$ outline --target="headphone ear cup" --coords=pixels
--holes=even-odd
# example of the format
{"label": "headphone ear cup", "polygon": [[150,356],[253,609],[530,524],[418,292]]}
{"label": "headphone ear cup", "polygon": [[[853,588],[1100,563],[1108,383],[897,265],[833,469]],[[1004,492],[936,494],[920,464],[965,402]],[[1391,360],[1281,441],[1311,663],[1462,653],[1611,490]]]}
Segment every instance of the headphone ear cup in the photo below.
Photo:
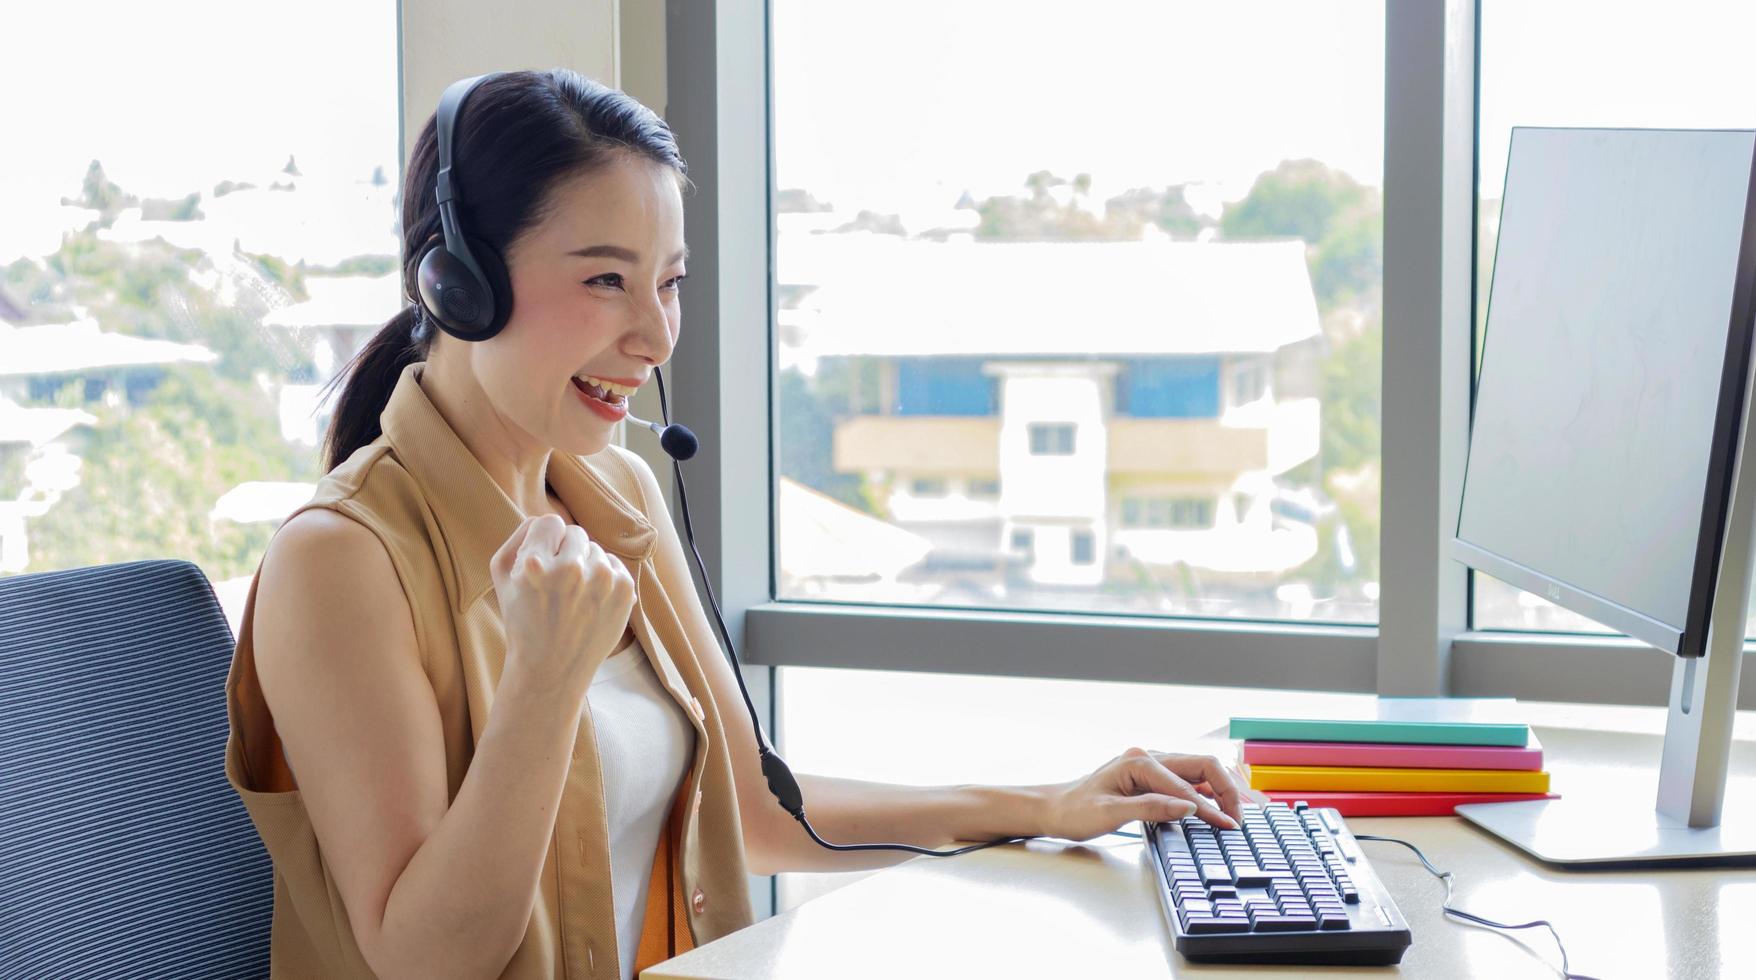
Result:
{"label": "headphone ear cup", "polygon": [[509,320],[513,307],[513,294],[508,271],[501,256],[495,248],[485,241],[473,237],[467,239],[471,254],[475,258],[492,293],[494,314],[480,339],[492,337],[501,331]]}
{"label": "headphone ear cup", "polygon": [[462,260],[445,248],[442,243],[434,243],[423,255],[418,267],[417,285],[421,300],[431,318],[448,333],[464,340],[483,340],[490,336],[494,297],[484,289],[489,285],[482,282]]}

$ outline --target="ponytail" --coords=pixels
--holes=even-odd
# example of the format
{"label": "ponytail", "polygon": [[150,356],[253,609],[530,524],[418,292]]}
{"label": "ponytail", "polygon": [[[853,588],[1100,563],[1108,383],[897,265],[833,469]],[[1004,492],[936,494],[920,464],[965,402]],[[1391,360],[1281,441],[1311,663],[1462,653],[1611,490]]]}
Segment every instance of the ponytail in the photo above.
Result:
{"label": "ponytail", "polygon": [[431,331],[424,331],[422,340],[411,336],[421,308],[410,305],[392,317],[326,388],[324,394],[345,379],[325,441],[324,452],[326,473],[341,465],[358,449],[374,441],[382,432],[380,418],[403,371],[408,365],[425,360],[431,344]]}

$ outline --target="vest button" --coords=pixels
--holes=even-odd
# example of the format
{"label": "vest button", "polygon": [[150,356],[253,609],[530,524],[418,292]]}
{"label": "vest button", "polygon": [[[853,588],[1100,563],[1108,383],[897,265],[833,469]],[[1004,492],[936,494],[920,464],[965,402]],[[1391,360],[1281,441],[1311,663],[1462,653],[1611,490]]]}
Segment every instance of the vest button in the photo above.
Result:
{"label": "vest button", "polygon": [[705,909],[706,901],[704,894],[701,889],[697,888],[694,892],[692,900],[692,907],[697,914],[703,913]]}

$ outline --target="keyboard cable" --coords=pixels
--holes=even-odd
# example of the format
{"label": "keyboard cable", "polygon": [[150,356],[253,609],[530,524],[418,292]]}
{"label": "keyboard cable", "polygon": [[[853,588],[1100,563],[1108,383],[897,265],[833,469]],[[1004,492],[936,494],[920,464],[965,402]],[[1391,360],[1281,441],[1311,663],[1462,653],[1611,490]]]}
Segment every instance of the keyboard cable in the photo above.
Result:
{"label": "keyboard cable", "polygon": [[1564,980],[1597,980],[1589,975],[1572,973],[1567,952],[1558,932],[1548,920],[1541,919],[1519,924],[1500,923],[1456,908],[1450,904],[1453,892],[1453,873],[1449,871],[1440,872],[1417,846],[1405,840],[1393,837],[1353,833],[1354,840],[1397,843],[1413,851],[1428,871],[1444,882],[1446,893],[1442,905],[1442,911],[1477,925],[1500,930],[1517,930],[1534,928],[1539,926],[1547,928],[1556,941],[1562,957],[1561,969]]}

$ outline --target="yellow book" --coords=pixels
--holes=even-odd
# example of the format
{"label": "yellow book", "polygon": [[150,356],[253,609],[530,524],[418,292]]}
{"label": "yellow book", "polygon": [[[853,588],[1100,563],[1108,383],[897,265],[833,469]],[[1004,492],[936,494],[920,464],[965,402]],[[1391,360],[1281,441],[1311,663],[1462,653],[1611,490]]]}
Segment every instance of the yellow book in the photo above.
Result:
{"label": "yellow book", "polygon": [[1549,793],[1550,775],[1547,771],[1285,766],[1258,765],[1247,767],[1250,787],[1261,790],[1312,791],[1538,793]]}

